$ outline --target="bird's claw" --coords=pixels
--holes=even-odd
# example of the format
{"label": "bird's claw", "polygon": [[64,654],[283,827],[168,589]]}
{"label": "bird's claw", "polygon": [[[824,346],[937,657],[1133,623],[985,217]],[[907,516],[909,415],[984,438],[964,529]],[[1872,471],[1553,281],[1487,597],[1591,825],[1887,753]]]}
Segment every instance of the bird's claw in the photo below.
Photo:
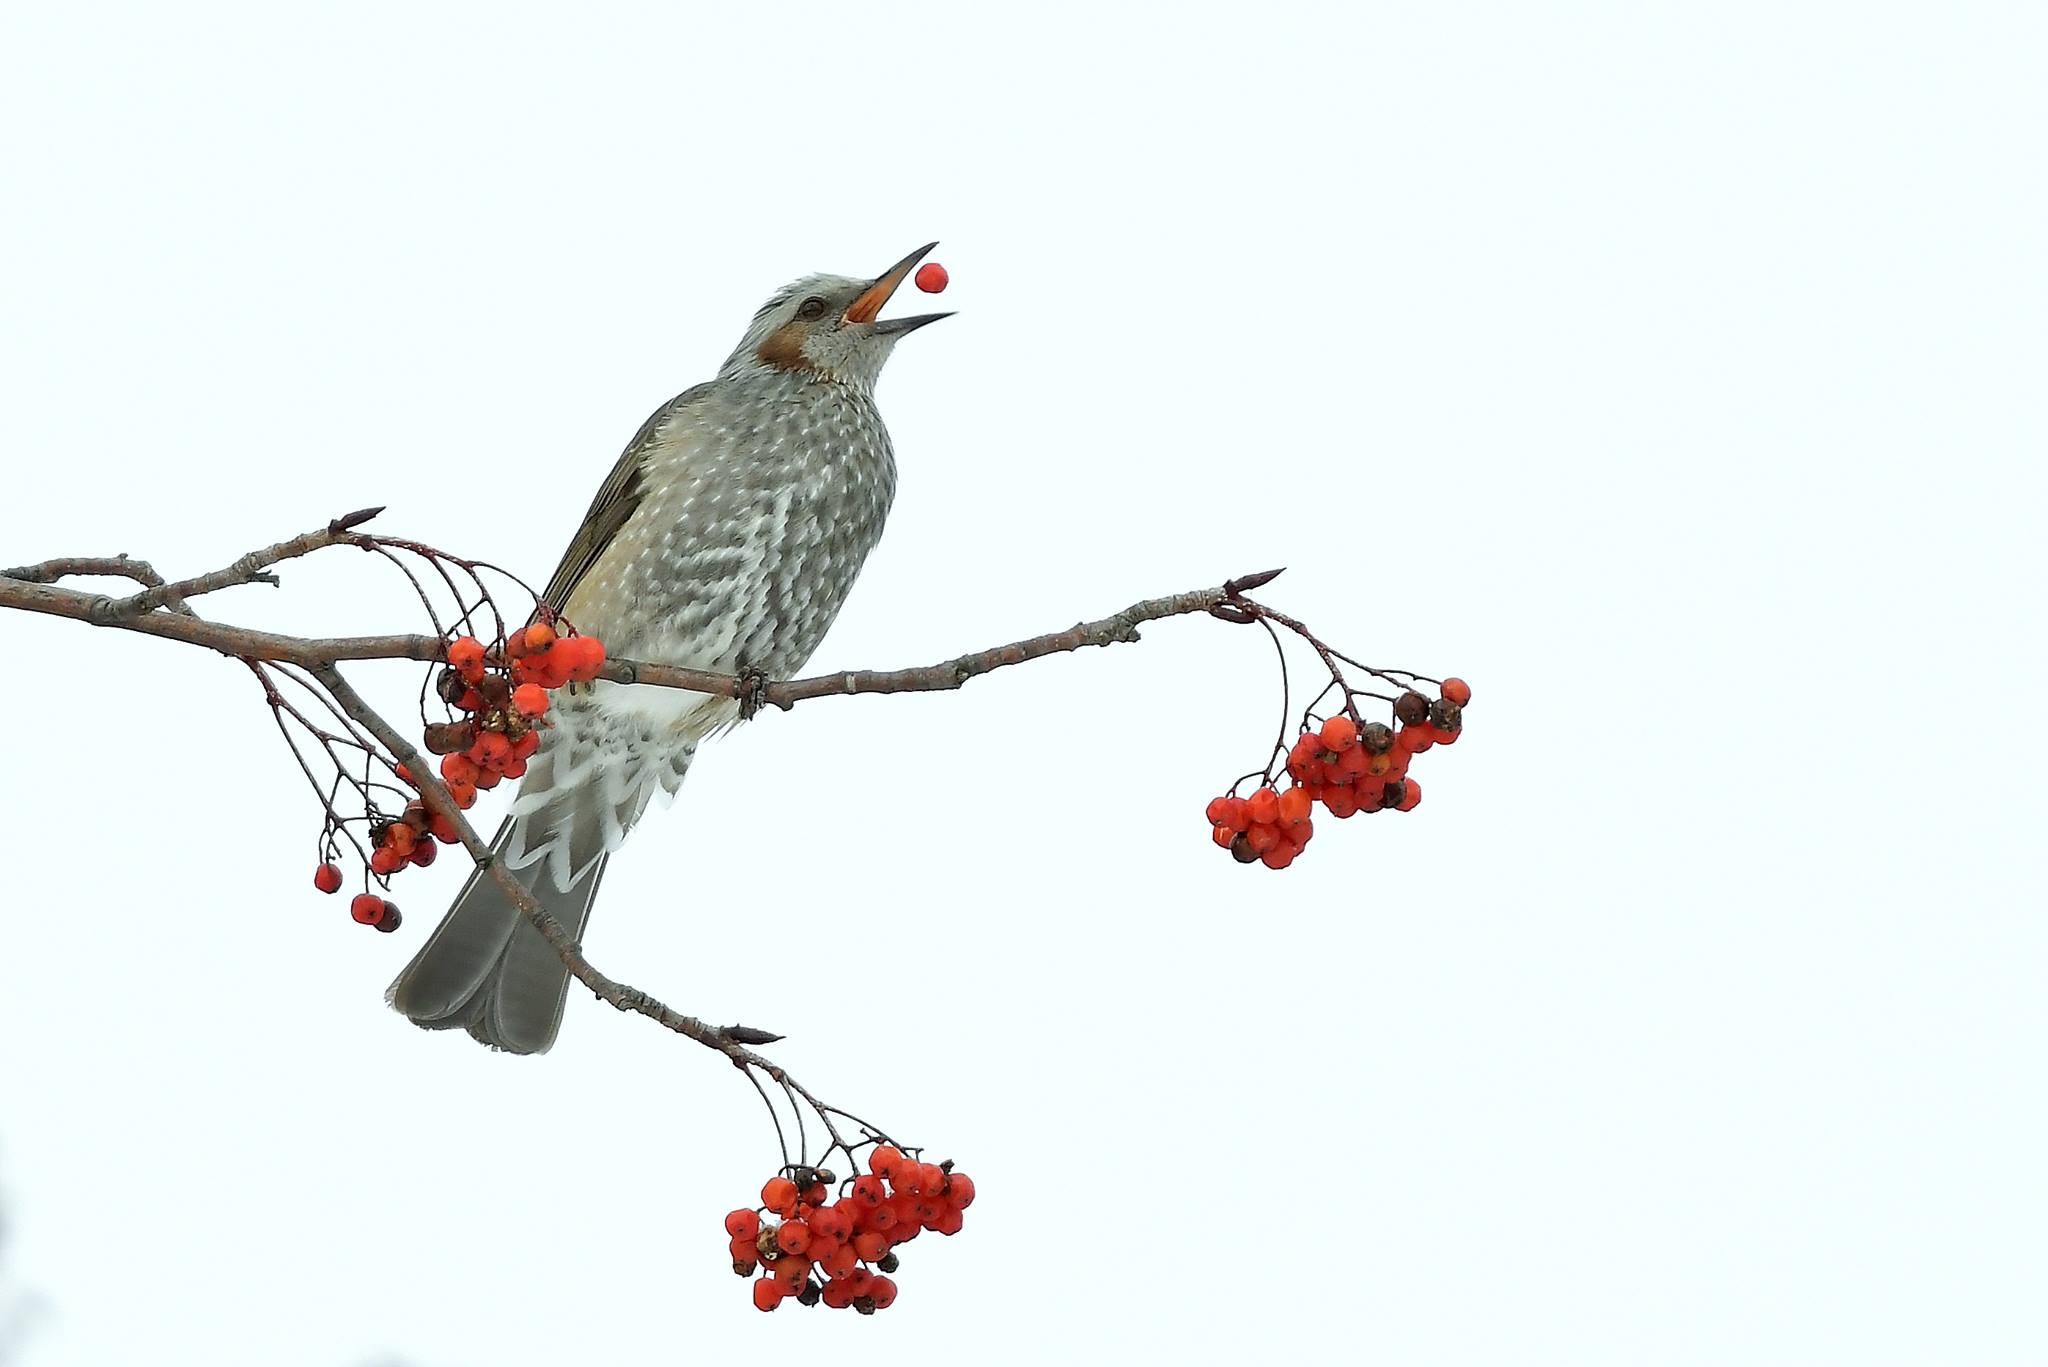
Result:
{"label": "bird's claw", "polygon": [[751,720],[767,703],[767,691],[770,680],[766,674],[756,669],[743,668],[738,673],[739,684],[737,694],[741,720]]}

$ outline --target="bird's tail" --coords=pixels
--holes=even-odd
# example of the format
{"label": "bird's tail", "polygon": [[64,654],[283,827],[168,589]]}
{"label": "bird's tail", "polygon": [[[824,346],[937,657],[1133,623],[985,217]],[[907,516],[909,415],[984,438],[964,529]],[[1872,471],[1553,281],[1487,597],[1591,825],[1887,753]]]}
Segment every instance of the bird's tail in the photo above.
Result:
{"label": "bird's tail", "polygon": [[[520,1054],[545,1053],[553,1043],[560,1027],[570,975],[556,952],[516,908],[494,880],[479,869],[473,872],[440,925],[387,991],[387,1001],[416,1024],[427,1029],[466,1028],[474,1038],[497,1049]],[[581,940],[606,861],[601,848],[589,861],[577,860],[580,872],[566,888],[557,887],[542,861],[511,871],[576,941]],[[505,822],[492,842],[501,862],[514,839],[514,820]]]}

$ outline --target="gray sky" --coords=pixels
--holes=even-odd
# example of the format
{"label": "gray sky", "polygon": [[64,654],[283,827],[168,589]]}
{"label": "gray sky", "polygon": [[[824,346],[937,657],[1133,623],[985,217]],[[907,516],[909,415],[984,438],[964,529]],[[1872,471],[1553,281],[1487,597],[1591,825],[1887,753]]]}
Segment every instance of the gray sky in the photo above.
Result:
{"label": "gray sky", "polygon": [[[807,270],[871,273],[934,236],[961,316],[906,341],[880,387],[903,472],[890,530],[816,665],[915,665],[1280,563],[1269,598],[1356,654],[1474,683],[1468,740],[1424,759],[1419,813],[1326,824],[1291,870],[1239,869],[1209,845],[1201,806],[1268,744],[1278,701],[1264,637],[1204,619],[1157,626],[1142,645],[1003,672],[954,695],[809,703],[718,744],[615,862],[589,943],[597,964],[691,1012],[786,1030],[776,1055],[823,1094],[961,1161],[982,1191],[963,1235],[908,1248],[898,1305],[878,1319],[752,1310],[719,1226],[776,1162],[759,1102],[713,1055],[578,997],[553,1055],[518,1061],[410,1029],[379,996],[461,878],[453,860],[404,880],[405,931],[367,934],[308,886],[317,818],[240,667],[188,649],[41,620],[8,620],[6,956],[0,959],[0,1187],[10,1201],[7,1279],[43,1304],[21,1362],[463,1366],[826,1351],[842,1362],[1331,1359],[1400,1363],[2036,1363],[2048,1356],[2040,763],[2045,119],[2038,5],[1682,5],[817,7],[13,6],[0,20],[2,563],[126,550],[187,573],[372,502],[384,526],[544,575],[619,448],[653,407],[711,373],[769,290]],[[400,586],[341,556],[208,602],[211,614],[308,631],[412,629]],[[832,988],[865,972],[913,985],[880,1011]],[[401,716],[414,674],[356,671]]]}

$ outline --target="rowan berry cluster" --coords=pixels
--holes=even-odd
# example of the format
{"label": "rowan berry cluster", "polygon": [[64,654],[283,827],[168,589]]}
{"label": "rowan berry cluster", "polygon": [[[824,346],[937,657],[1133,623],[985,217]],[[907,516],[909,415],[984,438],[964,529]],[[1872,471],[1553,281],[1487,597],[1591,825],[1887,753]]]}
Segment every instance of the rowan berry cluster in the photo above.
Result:
{"label": "rowan berry cluster", "polygon": [[[504,778],[520,778],[540,744],[551,690],[596,678],[605,661],[605,648],[596,638],[583,635],[560,636],[551,625],[537,623],[514,631],[495,662],[478,639],[460,635],[446,649],[447,664],[436,680],[437,695],[468,717],[425,727],[425,748],[441,757],[441,775],[453,801],[465,810],[474,804],[478,791],[493,788]],[[433,813],[416,797],[394,818],[372,818],[369,872],[382,881],[410,866],[424,867],[434,862],[439,844],[457,844],[461,838],[455,823]],[[351,900],[352,919],[386,932],[397,929],[402,919],[396,904],[366,891]],[[341,869],[330,859],[316,867],[314,884],[323,893],[337,893],[344,883]],[[406,765],[394,769],[399,781],[418,787]]]}
{"label": "rowan berry cluster", "polygon": [[828,1200],[832,1173],[799,1165],[769,1180],[761,1191],[761,1207],[731,1211],[725,1221],[734,1272],[753,1278],[752,1299],[759,1310],[771,1311],[787,1299],[872,1314],[893,1304],[898,1290],[890,1275],[899,1267],[893,1249],[927,1230],[948,1236],[957,1233],[976,1192],[972,1180],[947,1163],[924,1163],[884,1143],[869,1154],[869,1173],[853,1179],[838,1201]]}
{"label": "rowan berry cluster", "polygon": [[436,681],[439,696],[459,711],[470,714],[466,719],[427,726],[424,736],[427,749],[441,757],[442,778],[457,805],[465,809],[474,804],[478,790],[490,791],[504,778],[520,778],[538,746],[551,691],[568,683],[594,680],[605,662],[604,645],[589,635],[559,636],[551,625],[536,623],[512,633],[502,653],[503,665],[489,663],[484,645],[469,635],[457,638],[447,648],[448,666]]}
{"label": "rowan berry cluster", "polygon": [[1286,756],[1286,769],[1294,785],[1282,791],[1266,781],[1247,798],[1228,794],[1211,800],[1206,810],[1214,842],[1243,863],[1260,862],[1275,870],[1285,868],[1301,854],[1314,832],[1311,812],[1318,801],[1337,819],[1386,810],[1411,811],[1422,801],[1421,785],[1408,771],[1415,756],[1441,744],[1454,744],[1462,734],[1463,712],[1472,692],[1463,679],[1446,678],[1435,701],[1411,689],[1393,700],[1393,715],[1398,729],[1375,721],[1360,725],[1349,713],[1330,717],[1313,730],[1305,726]]}

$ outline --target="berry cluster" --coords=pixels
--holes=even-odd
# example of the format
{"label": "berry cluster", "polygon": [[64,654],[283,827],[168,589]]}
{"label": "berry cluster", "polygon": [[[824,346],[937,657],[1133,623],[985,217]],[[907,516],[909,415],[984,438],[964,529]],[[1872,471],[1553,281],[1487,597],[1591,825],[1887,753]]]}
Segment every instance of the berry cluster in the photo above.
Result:
{"label": "berry cluster", "polygon": [[549,707],[549,690],[595,679],[606,659],[603,645],[592,636],[559,636],[551,625],[539,622],[512,633],[503,652],[504,667],[487,664],[485,647],[473,637],[459,637],[447,647],[448,666],[436,682],[440,697],[458,710],[470,714],[466,719],[427,726],[424,737],[428,750],[442,756],[440,771],[454,801],[465,810],[475,803],[477,791],[493,789],[503,778],[519,779],[540,743],[541,718]]}
{"label": "berry cluster", "polygon": [[1285,868],[1302,852],[1313,833],[1312,809],[1320,801],[1335,818],[1386,810],[1411,811],[1422,801],[1421,785],[1408,773],[1413,757],[1440,744],[1454,744],[1462,733],[1463,709],[1470,702],[1471,687],[1459,678],[1444,679],[1439,697],[1433,701],[1410,689],[1394,700],[1393,714],[1399,730],[1376,721],[1361,725],[1346,713],[1326,719],[1316,730],[1305,727],[1287,754],[1286,767],[1295,784],[1282,792],[1267,781],[1246,799],[1229,794],[1211,800],[1206,810],[1214,842],[1243,863],[1260,862],[1275,870]]}
{"label": "berry cluster", "polygon": [[771,1179],[762,1188],[760,1208],[734,1210],[725,1219],[734,1272],[749,1277],[761,1271],[752,1288],[753,1303],[762,1311],[772,1311],[786,1299],[871,1314],[894,1303],[898,1289],[889,1275],[899,1268],[893,1248],[928,1230],[947,1236],[958,1232],[976,1192],[972,1180],[947,1164],[923,1163],[884,1143],[870,1153],[868,1174],[855,1178],[838,1201],[828,1201],[831,1173],[803,1166]]}
{"label": "berry cluster", "polygon": [[[439,697],[469,717],[425,727],[425,748],[441,757],[442,779],[456,805],[466,810],[474,804],[478,791],[494,788],[503,778],[520,778],[540,744],[551,689],[595,679],[605,663],[605,648],[596,638],[583,635],[560,636],[551,625],[536,623],[513,632],[500,654],[503,665],[488,660],[485,646],[473,636],[456,637],[446,648],[447,664],[435,682]],[[397,818],[373,818],[369,830],[372,848],[368,871],[382,881],[410,866],[424,867],[435,861],[438,844],[458,844],[461,835],[453,822],[430,812],[423,801],[414,798]],[[396,905],[367,891],[351,900],[351,917],[386,933],[397,929],[402,919]],[[344,875],[332,859],[317,866],[313,883],[320,892],[331,894],[341,889]],[[418,787],[406,765],[394,767],[400,781]]]}

